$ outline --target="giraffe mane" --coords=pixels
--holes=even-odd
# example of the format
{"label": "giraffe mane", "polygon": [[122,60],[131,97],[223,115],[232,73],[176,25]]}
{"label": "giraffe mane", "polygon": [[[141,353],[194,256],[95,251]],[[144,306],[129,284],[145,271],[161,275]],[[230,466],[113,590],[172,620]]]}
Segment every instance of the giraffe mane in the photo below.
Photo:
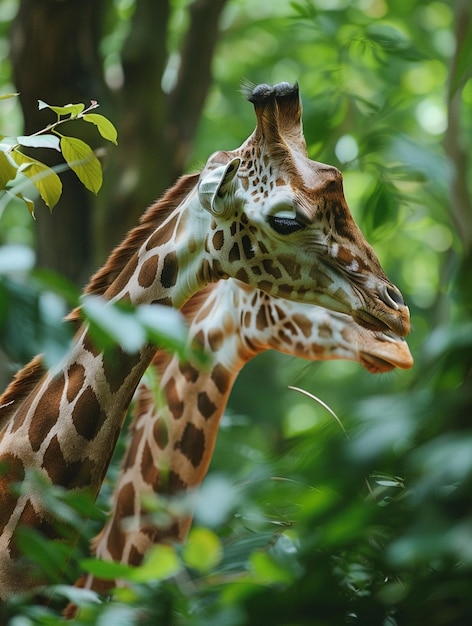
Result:
{"label": "giraffe mane", "polygon": [[[147,209],[140,219],[138,227],[132,229],[121,243],[114,250],[103,267],[94,274],[84,289],[84,294],[103,295],[107,289],[124,268],[132,255],[136,252],[156,228],[158,224],[165,220],[174,209],[178,206],[194,187],[199,177],[199,173],[194,173],[181,176],[176,183],[164,193],[162,197]],[[75,322],[80,321],[80,307],[77,307],[65,318]]]}
{"label": "giraffe mane", "polygon": [[0,430],[2,429],[14,411],[16,411],[18,406],[31,392],[41,379],[45,372],[45,369],[43,364],[41,354],[33,358],[30,362],[17,372],[13,379],[0,397]]}

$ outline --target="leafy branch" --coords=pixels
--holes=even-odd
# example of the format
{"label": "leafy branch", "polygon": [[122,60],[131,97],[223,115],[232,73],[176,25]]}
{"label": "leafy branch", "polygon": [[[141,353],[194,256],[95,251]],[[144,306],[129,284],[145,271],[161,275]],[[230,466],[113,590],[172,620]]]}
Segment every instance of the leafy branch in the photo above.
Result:
{"label": "leafy branch", "polygon": [[[83,185],[89,190],[96,194],[101,187],[103,178],[101,164],[91,147],[80,139],[64,135],[57,130],[59,126],[72,120],[82,120],[95,126],[102,137],[117,145],[117,132],[115,127],[105,116],[92,112],[100,105],[93,100],[87,108],[83,103],[53,106],[39,100],[39,109],[49,109],[57,115],[56,121],[32,134],[13,138],[3,137],[0,144],[0,209],[15,197],[25,202],[34,218],[34,202],[22,194],[22,185],[18,179],[18,174],[25,176],[36,188],[43,200],[50,210],[57,204],[62,192],[62,184],[57,172],[63,168],[50,168],[42,162],[23,153],[21,148],[44,148],[57,150],[61,153],[68,167],[73,170]],[[7,94],[0,99],[17,96],[19,94]]]}

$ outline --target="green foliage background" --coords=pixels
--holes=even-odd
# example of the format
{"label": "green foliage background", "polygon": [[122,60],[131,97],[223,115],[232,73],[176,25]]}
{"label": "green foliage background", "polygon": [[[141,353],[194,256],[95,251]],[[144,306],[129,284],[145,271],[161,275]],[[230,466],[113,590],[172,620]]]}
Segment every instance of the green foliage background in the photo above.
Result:
{"label": "green foliage background", "polygon": [[[299,81],[303,100],[305,133],[310,157],[337,165],[344,173],[346,197],[362,230],[375,249],[388,275],[401,289],[411,310],[412,331],[408,341],[416,362],[412,371],[375,376],[348,362],[306,363],[270,352],[257,358],[240,374],[224,419],[212,466],[198,501],[193,548],[207,556],[195,559],[189,551],[155,555],[129,589],[107,605],[87,604],[77,624],[128,624],[261,624],[460,625],[472,621],[470,582],[472,578],[472,430],[471,364],[472,360],[471,277],[472,222],[470,161],[472,106],[472,18],[467,2],[408,0],[314,0],[259,2],[232,0],[224,11],[221,40],[214,59],[214,79],[188,167],[192,170],[216,149],[237,147],[254,126],[253,112],[237,91],[242,78],[257,82]],[[45,290],[65,295],[60,285],[37,273],[35,293],[23,290],[16,300],[2,301],[3,348],[15,343],[10,323],[21,323],[21,333],[35,337],[34,350],[44,349],[32,324],[59,316],[58,307],[44,304]],[[51,571],[66,563],[70,582],[81,569],[79,560],[87,556],[87,538],[95,533],[118,467],[115,460],[97,507],[74,554],[58,554]],[[0,216],[0,244],[32,245],[35,228],[25,208],[11,205]],[[46,609],[20,597],[5,608],[12,625],[61,623],[55,601]],[[133,2],[116,2],[113,25],[103,47],[109,73],[117,61],[126,14]],[[322,406],[286,387],[300,386],[322,399],[339,416],[347,434]],[[0,105],[1,128],[19,127],[18,111]],[[185,22],[186,2],[175,2],[174,25],[176,42]],[[0,6],[0,31],[5,38],[15,1]],[[1,65],[0,85],[12,92],[7,65]],[[29,537],[26,545],[44,559],[36,538]],[[62,586],[55,596],[73,593]],[[0,288],[13,278],[5,272]],[[15,281],[32,280],[16,273]],[[62,502],[71,496],[53,494]],[[120,440],[117,459],[125,444]]]}

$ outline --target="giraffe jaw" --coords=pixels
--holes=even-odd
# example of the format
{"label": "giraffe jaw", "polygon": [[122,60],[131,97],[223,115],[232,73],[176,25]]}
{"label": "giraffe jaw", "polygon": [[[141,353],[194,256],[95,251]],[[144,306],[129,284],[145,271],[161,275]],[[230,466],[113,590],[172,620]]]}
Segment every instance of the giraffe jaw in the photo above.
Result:
{"label": "giraffe jaw", "polygon": [[[410,369],[413,365],[413,358],[407,344],[404,340],[387,336],[380,333],[374,333],[377,337],[377,341],[370,351],[361,350],[359,354],[359,361],[368,372],[373,373],[381,373],[389,371],[395,368]],[[382,342],[379,347],[377,346],[379,338]]]}

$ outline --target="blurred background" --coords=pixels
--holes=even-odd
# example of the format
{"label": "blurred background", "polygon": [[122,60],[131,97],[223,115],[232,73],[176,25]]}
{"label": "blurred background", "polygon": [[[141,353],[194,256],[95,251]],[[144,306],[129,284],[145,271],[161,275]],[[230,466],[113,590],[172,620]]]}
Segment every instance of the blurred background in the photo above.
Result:
{"label": "blurred background", "polygon": [[[143,212],[181,173],[198,169],[214,150],[237,148],[255,127],[253,110],[240,93],[241,82],[299,82],[303,105],[304,130],[310,158],[335,165],[343,171],[346,197],[356,220],[393,283],[400,288],[411,310],[412,330],[408,342],[416,363],[411,370],[373,376],[356,363],[341,361],[310,363],[271,352],[258,356],[239,374],[222,425],[208,482],[235,496],[212,530],[239,552],[215,566],[213,583],[206,578],[191,591],[159,585],[126,604],[132,621],[135,607],[177,607],[186,617],[179,624],[301,624],[465,624],[472,620],[470,585],[472,578],[472,385],[472,214],[471,197],[472,57],[472,7],[468,0],[258,0],[3,0],[0,6],[0,94],[19,91],[19,98],[0,101],[0,133],[10,136],[32,133],[50,123],[49,110],[38,110],[37,99],[54,105],[99,100],[100,110],[118,128],[118,146],[105,146],[96,133],[71,122],[70,132],[97,148],[104,167],[104,185],[97,197],[85,190],[72,173],[61,174],[65,192],[52,213],[37,198],[34,221],[21,201],[0,203],[0,390],[6,386],[14,371],[37,353],[61,343],[56,324],[71,303],[66,296],[82,286]],[[299,386],[322,400],[338,416],[348,436],[323,406],[287,386]],[[246,585],[236,585],[232,577],[236,570],[250,577]],[[106,508],[107,484],[99,506]],[[52,156],[35,152],[45,163]]]}

